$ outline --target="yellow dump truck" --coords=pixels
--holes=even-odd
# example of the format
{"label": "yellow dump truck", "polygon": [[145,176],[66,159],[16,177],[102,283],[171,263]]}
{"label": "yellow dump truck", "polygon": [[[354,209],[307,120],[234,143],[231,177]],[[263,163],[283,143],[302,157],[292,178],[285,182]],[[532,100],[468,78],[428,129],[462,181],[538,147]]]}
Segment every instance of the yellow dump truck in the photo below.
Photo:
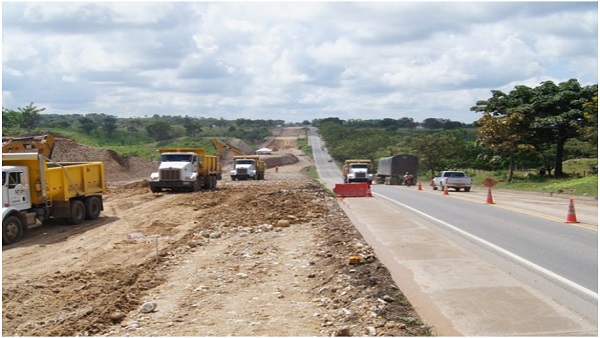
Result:
{"label": "yellow dump truck", "polygon": [[248,179],[261,180],[265,180],[266,163],[258,156],[248,155],[243,156],[234,156],[233,168],[230,173],[231,180],[237,180],[235,179],[243,180]]}
{"label": "yellow dump truck", "polygon": [[372,164],[371,160],[359,159],[349,159],[351,160],[346,160],[342,169],[344,183],[363,182],[371,183],[373,178],[372,169]]}
{"label": "yellow dump truck", "polygon": [[206,154],[204,149],[198,148],[162,148],[158,150],[160,154],[160,164],[157,172],[152,173],[150,177],[149,183],[151,191],[155,193],[161,192],[164,188],[174,191],[198,191],[202,189],[213,189],[217,187],[217,181],[222,179],[221,165],[217,156]]}
{"label": "yellow dump truck", "polygon": [[11,244],[19,241],[28,227],[50,218],[63,219],[71,224],[78,224],[87,219],[97,219],[103,209],[102,194],[106,192],[105,170],[103,162],[52,162],[41,154],[37,153],[2,153],[2,183],[3,219],[2,236],[3,244]]}

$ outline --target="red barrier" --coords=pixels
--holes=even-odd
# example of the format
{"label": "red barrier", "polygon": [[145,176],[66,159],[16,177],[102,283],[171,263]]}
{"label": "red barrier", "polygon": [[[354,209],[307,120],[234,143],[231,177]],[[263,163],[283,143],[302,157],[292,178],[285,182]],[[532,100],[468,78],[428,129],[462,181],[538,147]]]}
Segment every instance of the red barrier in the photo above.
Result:
{"label": "red barrier", "polygon": [[369,183],[348,183],[346,184],[336,184],[333,190],[337,197],[372,197]]}

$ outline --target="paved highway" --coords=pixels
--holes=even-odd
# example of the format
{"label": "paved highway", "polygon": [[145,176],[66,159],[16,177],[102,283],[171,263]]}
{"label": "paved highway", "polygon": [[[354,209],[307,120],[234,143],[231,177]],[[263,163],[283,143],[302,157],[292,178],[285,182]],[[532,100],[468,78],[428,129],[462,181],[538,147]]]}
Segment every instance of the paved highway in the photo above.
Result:
{"label": "paved highway", "polygon": [[[598,269],[597,202],[593,200],[585,206],[585,224],[568,224],[558,218],[555,209],[546,213],[542,207],[536,206],[530,201],[512,201],[505,206],[485,204],[483,199],[476,201],[470,198],[474,193],[457,193],[451,192],[450,196],[432,190],[427,186],[421,192],[415,187],[372,185],[372,193],[391,208],[396,208],[417,222],[426,226],[465,248],[523,282],[554,299],[594,323],[597,331]],[[341,183],[341,172],[331,160],[321,139],[317,137],[315,128],[310,128],[309,143],[312,147],[317,170],[321,179],[331,188],[337,183]]]}

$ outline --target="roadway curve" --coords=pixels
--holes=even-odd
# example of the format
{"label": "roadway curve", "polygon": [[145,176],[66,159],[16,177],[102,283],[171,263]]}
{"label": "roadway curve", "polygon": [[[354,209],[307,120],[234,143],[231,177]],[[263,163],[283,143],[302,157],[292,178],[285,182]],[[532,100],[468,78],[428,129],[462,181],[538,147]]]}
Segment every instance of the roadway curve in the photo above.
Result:
{"label": "roadway curve", "polygon": [[[438,335],[597,335],[598,268],[597,199],[577,198],[577,218],[581,223],[565,223],[569,204],[568,198],[500,191],[494,191],[494,204],[487,204],[487,190],[444,194],[425,185],[420,191],[415,187],[372,185],[373,199],[347,198],[339,202],[380,256],[411,302],[420,304],[423,318],[438,328]],[[324,184],[330,188],[341,182],[341,172],[327,154],[326,146],[317,135],[315,128],[309,128],[309,139],[318,173]],[[495,299],[489,298],[491,294],[499,295]],[[411,248],[411,254],[407,254],[407,248]]]}

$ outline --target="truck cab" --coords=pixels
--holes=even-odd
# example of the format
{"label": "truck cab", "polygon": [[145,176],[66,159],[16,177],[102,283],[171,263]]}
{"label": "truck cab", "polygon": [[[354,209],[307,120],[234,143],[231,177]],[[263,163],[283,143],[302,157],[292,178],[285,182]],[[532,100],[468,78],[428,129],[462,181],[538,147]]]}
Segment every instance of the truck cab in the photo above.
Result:
{"label": "truck cab", "polygon": [[235,158],[233,163],[233,167],[230,173],[231,180],[239,180],[252,179],[257,180],[264,179],[264,163],[260,163],[260,161],[254,158]]}
{"label": "truck cab", "polygon": [[20,166],[2,166],[2,193],[3,215],[7,209],[25,210],[31,208],[31,203],[30,190],[28,176],[28,168]]}
{"label": "truck cab", "polygon": [[160,162],[158,171],[151,174],[149,183],[153,192],[158,192],[163,188],[174,188],[193,187],[197,180],[198,170],[198,154],[191,152],[164,152],[160,154]]}
{"label": "truck cab", "polygon": [[373,176],[370,172],[372,168],[371,160],[346,160],[343,169],[343,176],[344,183],[362,182],[366,182],[371,184]]}

